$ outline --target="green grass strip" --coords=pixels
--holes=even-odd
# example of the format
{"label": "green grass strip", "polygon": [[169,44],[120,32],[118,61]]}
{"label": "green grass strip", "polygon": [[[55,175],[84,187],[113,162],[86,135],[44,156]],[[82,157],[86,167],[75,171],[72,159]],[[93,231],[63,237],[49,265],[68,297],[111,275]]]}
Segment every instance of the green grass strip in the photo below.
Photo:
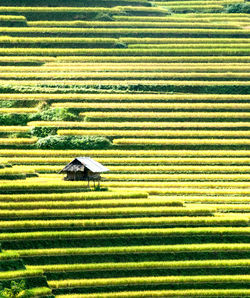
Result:
{"label": "green grass strip", "polygon": [[83,264],[60,264],[31,266],[27,266],[28,269],[36,269],[42,270],[46,273],[57,272],[65,272],[86,271],[121,270],[141,270],[164,269],[168,269],[207,268],[223,268],[227,267],[231,268],[236,267],[250,267],[250,260],[246,259],[239,259],[235,260],[213,260],[191,261],[186,261],[150,262],[133,262],[105,263]]}
{"label": "green grass strip", "polygon": [[[50,202],[61,200],[59,201],[78,200],[86,200],[86,202],[82,201],[82,204],[86,204],[85,206],[89,205],[90,206],[94,206],[95,203],[91,204],[91,200],[98,200],[117,199],[115,200],[122,199],[134,198],[139,199],[148,198],[148,193],[141,191],[128,191],[124,192],[90,192],[70,193],[62,194],[58,193],[42,194],[22,194],[14,195],[16,194],[4,195],[0,195],[0,202],[30,202],[34,201],[35,203],[45,201],[52,201]],[[102,203],[102,201],[99,201],[100,206]]]}
{"label": "green grass strip", "polygon": [[210,208],[192,208],[168,207],[137,207],[103,208],[79,209],[68,210],[70,209],[49,209],[23,210],[16,210],[12,211],[6,210],[0,210],[0,219],[9,218],[13,219],[16,218],[23,218],[27,217],[36,218],[47,216],[45,217],[73,217],[77,216],[100,217],[112,216],[117,217],[136,216],[164,215],[165,216],[191,216],[212,215],[212,213],[216,211],[216,209]]}
{"label": "green grass strip", "polygon": [[[0,94],[0,100],[14,100],[47,101],[45,100],[54,101],[71,101],[75,102],[80,101],[80,102],[87,101],[95,102],[96,101],[107,102],[111,101],[115,102],[126,101],[133,102],[137,101],[148,102],[154,101],[161,102],[175,101],[176,102],[195,101],[200,101],[206,103],[206,101],[225,102],[232,101],[236,102],[239,101],[250,101],[250,95],[240,94],[147,94],[149,93],[143,94],[144,93],[138,94],[139,93],[131,94],[118,93],[104,94],[101,93],[97,94],[90,94],[86,93],[82,94],[38,94],[34,93],[30,94]],[[143,68],[143,65],[138,64],[138,67]],[[218,65],[220,66],[214,66],[218,68],[224,66]],[[206,67],[206,65],[203,65],[202,68]],[[71,63],[70,67],[73,67]],[[132,67],[129,64],[128,67]],[[171,66],[172,68],[175,66]]]}
{"label": "green grass strip", "polygon": [[[178,201],[160,199],[156,200],[152,200],[147,198],[146,200],[142,199],[129,199],[125,198],[121,199],[113,198],[100,200],[98,197],[94,200],[80,200],[74,201],[73,202],[69,192],[68,196],[62,193],[62,202],[60,199],[60,196],[58,196],[58,200],[43,201],[45,202],[39,200],[39,194],[36,198],[36,200],[30,200],[26,202],[20,202],[17,197],[17,202],[13,201],[13,202],[4,203],[0,203],[0,210],[8,209],[13,210],[26,209],[24,210],[33,209],[42,209],[47,208],[58,209],[93,208],[123,207],[134,207],[138,206],[142,207],[151,206],[149,207],[156,206],[183,206],[182,202]],[[65,197],[69,200],[63,201]],[[81,199],[80,195],[79,198],[77,199]]]}
{"label": "green grass strip", "polygon": [[[43,49],[31,48],[5,48],[0,50],[0,55],[3,56],[56,56],[54,55],[61,56],[98,56],[249,56],[250,52],[250,49],[245,48],[225,49],[221,49],[217,48],[213,49],[80,49],[64,48],[66,49],[58,48]],[[0,27],[0,33],[2,31]],[[98,29],[92,29],[95,30],[100,30]]]}
{"label": "green grass strip", "polygon": [[[65,73],[61,72],[47,73],[38,72],[16,73],[11,73],[7,72],[3,73],[0,73],[0,80],[22,79],[23,80],[47,79],[56,80],[60,79],[89,80],[95,80],[99,79],[102,80],[106,80],[115,79],[120,80],[125,79],[123,80],[140,79],[162,80],[164,79],[168,80],[173,79],[181,79],[186,80],[191,79],[202,80],[200,79],[209,80],[219,80],[217,79],[226,80],[246,80],[250,78],[250,74],[246,73],[229,73],[225,72],[217,73],[204,73],[188,72],[184,73],[170,72],[120,72],[84,72],[72,72]],[[95,106],[91,107],[95,109]],[[86,106],[88,105],[86,102]]]}
{"label": "green grass strip", "polygon": [[0,13],[6,13],[6,12],[10,13],[14,12],[15,13],[28,13],[26,12],[33,13],[58,13],[77,12],[75,13],[84,12],[119,12],[119,9],[114,8],[96,7],[34,7],[14,6],[1,6],[0,9]]}
{"label": "green grass strip", "polygon": [[126,254],[150,254],[173,253],[185,253],[202,252],[200,253],[209,252],[215,253],[218,252],[248,252],[250,248],[250,244],[240,243],[210,243],[206,244],[196,244],[162,245],[136,246],[107,247],[100,247],[80,248],[82,247],[74,248],[52,248],[17,250],[11,250],[11,252],[18,253],[22,257],[49,256],[59,256],[82,255],[93,255]]}
{"label": "green grass strip", "polygon": [[151,218],[139,218],[131,219],[133,218],[115,219],[91,220],[34,220],[24,221],[20,220],[16,221],[0,221],[0,227],[2,230],[9,229],[34,229],[32,230],[43,228],[43,229],[52,228],[67,228],[71,229],[78,228],[90,228],[113,227],[127,227],[146,226],[144,225],[153,226],[184,226],[188,227],[197,226],[209,226],[213,227],[218,226],[248,226],[249,222],[248,218],[218,217],[219,218],[207,217],[199,217],[191,218],[186,216],[179,218],[171,217],[167,218],[163,217]]}
{"label": "green grass strip", "polygon": [[[75,66],[68,63],[52,63],[48,66],[44,66],[42,69],[40,66],[19,66],[18,71],[25,73],[35,72],[37,77],[39,72],[42,74],[56,74],[60,75],[64,74],[75,73],[76,76],[83,72],[91,74],[94,72],[106,73],[107,72],[113,74],[113,72],[124,72],[125,75],[128,72],[140,73],[145,72],[151,73],[156,72],[157,74],[162,72],[171,73],[185,73],[189,72],[202,73],[201,75],[204,75],[204,68],[208,74],[209,73],[213,74],[230,72],[235,74],[240,73],[246,73],[250,71],[250,66],[242,63],[228,63],[226,66],[213,63],[181,63],[172,63],[171,66],[158,63],[146,63],[142,65],[139,63],[135,63],[131,65],[123,63],[95,63],[77,63]],[[34,101],[37,96],[51,100],[57,99],[59,101],[81,100],[80,99],[85,101],[91,99],[96,103],[100,100],[104,101],[110,99],[118,101],[124,99],[134,102],[141,98],[137,96],[141,94],[134,94],[136,98],[131,98],[132,94],[122,94],[116,93],[112,94],[107,93],[103,94],[97,94],[95,99],[92,94],[63,94],[61,98],[56,94],[51,94],[51,98],[47,98],[49,94],[15,94],[12,99],[9,94],[5,94],[10,100],[19,99],[23,99],[26,97],[31,100],[33,95]],[[238,98],[232,94],[216,94],[205,95],[207,94],[194,95],[194,99],[190,96],[191,94],[176,95],[164,94],[158,94],[155,99],[151,94],[152,101],[164,101],[164,99],[176,99],[178,100],[186,98],[195,102],[195,100],[209,100],[226,99],[226,98],[237,101],[250,97],[247,95],[238,95],[242,98]],[[3,74],[9,73],[12,75],[16,74],[16,66],[1,66],[0,73]],[[145,100],[150,100],[150,94],[146,94]],[[5,95],[1,94],[1,98]],[[142,93],[140,97],[144,97]],[[91,68],[91,73],[89,71]]]}
{"label": "green grass strip", "polygon": [[167,276],[157,277],[153,276],[147,277],[136,277],[114,278],[90,279],[79,279],[59,280],[52,280],[47,283],[52,287],[52,289],[64,288],[83,287],[108,287],[117,286],[140,285],[144,285],[175,284],[192,284],[192,285],[212,283],[233,283],[249,284],[250,280],[250,275],[209,275],[205,276]]}
{"label": "green grass strip", "polygon": [[[250,57],[248,56],[222,56],[218,57],[214,56],[179,56],[181,57],[175,56],[168,57],[156,56],[140,56],[142,57],[136,56],[95,56],[60,56],[56,58],[58,62],[68,62],[66,63],[78,62],[82,63],[86,62],[91,63],[95,62],[100,63],[106,62],[118,63],[116,62],[123,63],[185,63],[227,63],[245,63],[243,62],[249,63]],[[6,60],[9,57],[5,57]]]}
{"label": "green grass strip", "polygon": [[1,253],[0,254],[0,261],[10,260],[14,259],[18,259],[20,257],[18,253],[16,252],[3,252]]}
{"label": "green grass strip", "polygon": [[188,20],[180,23],[172,21],[172,22],[168,21],[156,22],[124,21],[108,22],[110,21],[74,21],[70,22],[66,21],[42,21],[28,22],[29,27],[69,27],[74,28],[72,27],[89,28],[202,28],[202,29],[206,28],[211,29],[209,28],[222,29],[238,29],[241,27],[237,24],[231,23],[216,23],[194,22],[189,22]]}
{"label": "green grass strip", "polygon": [[80,238],[85,239],[118,238],[125,238],[148,237],[176,237],[201,236],[221,236],[225,235],[244,236],[248,236],[250,233],[250,227],[213,227],[205,228],[195,227],[197,228],[192,228],[152,229],[138,229],[116,230],[87,231],[79,231],[45,232],[38,232],[16,233],[4,233],[0,234],[0,241],[15,241],[53,239],[75,239]]}
{"label": "green grass strip", "polygon": [[43,270],[35,269],[31,269],[33,270],[19,270],[8,272],[10,271],[4,272],[0,272],[0,280],[10,279],[23,278],[28,277],[39,276],[43,275]]}
{"label": "green grass strip", "polygon": [[250,139],[245,138],[239,139],[212,139],[214,138],[206,139],[153,139],[147,138],[149,139],[117,139],[113,140],[113,144],[118,145],[250,145]]}
{"label": "green grass strip", "polygon": [[[103,130],[95,129],[97,130],[71,129],[61,129],[57,131],[58,135],[84,136],[89,135],[94,136],[129,137],[135,137],[133,136],[145,138],[148,137],[148,138],[159,137],[167,137],[165,138],[172,137],[176,138],[179,137],[205,137],[209,138],[210,137],[215,138],[222,137],[220,138],[231,137],[235,137],[250,138],[250,131],[231,131],[225,130],[221,131],[199,130],[201,131],[195,130],[153,130],[117,130],[113,129],[109,130]],[[156,143],[157,141],[160,143],[163,141],[156,138]],[[150,139],[149,143],[152,141]]]}
{"label": "green grass strip", "polygon": [[237,298],[242,297],[250,297],[250,289],[231,289],[227,290],[221,289],[217,289],[213,290],[209,289],[194,289],[192,290],[173,290],[151,291],[141,291],[137,292],[133,291],[127,292],[105,293],[83,294],[73,294],[57,295],[56,298],[122,298],[126,297],[131,298],[145,298],[160,297],[164,298],[169,297],[186,297],[184,298],[195,297],[235,297]]}
{"label": "green grass strip", "polygon": [[48,287],[42,287],[38,288],[34,288],[28,289],[25,291],[25,293],[27,296],[28,297],[41,297],[39,296],[46,297],[52,295],[52,289],[51,289]]}

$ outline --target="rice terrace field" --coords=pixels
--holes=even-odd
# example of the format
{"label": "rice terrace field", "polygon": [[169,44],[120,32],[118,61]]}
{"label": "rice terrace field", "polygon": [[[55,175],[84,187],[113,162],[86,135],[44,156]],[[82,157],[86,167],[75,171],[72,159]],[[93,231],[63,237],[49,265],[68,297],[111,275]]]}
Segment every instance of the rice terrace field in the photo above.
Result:
{"label": "rice terrace field", "polygon": [[[250,79],[250,2],[239,0],[64,0],[1,0],[0,5],[0,298],[14,297],[73,298],[212,297],[250,297]],[[59,172],[76,157],[90,157],[110,170],[102,174],[101,183],[82,181],[67,181]]]}

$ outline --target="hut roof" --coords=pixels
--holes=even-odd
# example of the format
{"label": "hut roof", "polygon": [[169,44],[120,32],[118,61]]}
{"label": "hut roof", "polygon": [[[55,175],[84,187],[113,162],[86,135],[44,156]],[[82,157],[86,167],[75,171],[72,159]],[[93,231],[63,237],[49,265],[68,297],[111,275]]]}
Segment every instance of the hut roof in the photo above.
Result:
{"label": "hut roof", "polygon": [[110,170],[98,162],[94,160],[89,157],[78,157],[76,158],[65,166],[59,173],[69,172],[84,171],[84,169],[85,167],[89,169],[91,171],[95,173],[100,173],[105,172]]}

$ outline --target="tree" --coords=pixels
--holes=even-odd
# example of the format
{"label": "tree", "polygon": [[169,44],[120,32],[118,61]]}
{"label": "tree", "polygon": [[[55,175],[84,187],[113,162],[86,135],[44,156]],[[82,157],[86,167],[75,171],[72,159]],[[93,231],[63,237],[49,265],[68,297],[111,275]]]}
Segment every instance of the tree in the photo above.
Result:
{"label": "tree", "polygon": [[4,289],[0,291],[0,297],[3,298],[22,298],[27,297],[27,294],[25,289],[26,287],[24,279],[19,282],[11,281],[11,283],[10,288],[4,288]]}

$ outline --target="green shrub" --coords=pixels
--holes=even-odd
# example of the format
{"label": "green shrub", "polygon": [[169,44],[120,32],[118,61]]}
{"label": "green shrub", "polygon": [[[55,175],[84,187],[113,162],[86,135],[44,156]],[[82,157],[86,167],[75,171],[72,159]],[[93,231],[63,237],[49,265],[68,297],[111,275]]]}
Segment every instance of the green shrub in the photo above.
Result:
{"label": "green shrub", "polygon": [[28,120],[28,114],[16,114],[0,113],[0,125],[2,125],[9,126],[7,125],[15,126],[20,125],[22,126],[27,124]]}
{"label": "green shrub", "polygon": [[250,13],[250,4],[245,2],[243,3],[234,3],[227,6],[226,11],[228,13]]}
{"label": "green shrub", "polygon": [[11,281],[11,285],[10,288],[5,288],[1,291],[0,292],[0,297],[3,298],[7,298],[24,297],[28,297],[25,294],[25,286],[26,288],[25,281],[23,280],[19,282]]}
{"label": "green shrub", "polygon": [[114,21],[114,20],[110,14],[109,13],[101,12],[99,13],[98,13],[94,19],[96,21]]}
{"label": "green shrub", "polygon": [[9,137],[12,138],[29,138],[31,137],[31,133],[29,132],[16,132],[9,134]]}
{"label": "green shrub", "polygon": [[37,121],[41,120],[46,121],[74,121],[78,119],[78,117],[74,114],[69,112],[69,110],[65,108],[53,108],[51,109],[47,109],[41,112],[39,112],[30,116],[30,121]]}
{"label": "green shrub", "polygon": [[44,138],[51,135],[56,135],[57,131],[57,128],[53,127],[34,127],[31,129],[31,133],[33,137],[34,136],[41,138]]}
{"label": "green shrub", "polygon": [[115,48],[128,48],[128,45],[126,43],[120,42],[116,42],[114,45]]}
{"label": "green shrub", "polygon": [[17,102],[19,101],[11,100],[2,100],[0,103],[0,108],[8,108],[17,107],[19,103]]}
{"label": "green shrub", "polygon": [[66,136],[59,136],[55,135],[57,136],[48,136],[37,141],[36,146],[39,149],[87,149],[85,150],[92,149],[106,149],[111,146],[110,142],[107,138],[103,137],[86,136],[82,137]]}
{"label": "green shrub", "polygon": [[47,136],[47,137],[39,139],[36,144],[36,147],[39,149],[64,149],[66,148],[71,149],[71,137],[49,136]]}

